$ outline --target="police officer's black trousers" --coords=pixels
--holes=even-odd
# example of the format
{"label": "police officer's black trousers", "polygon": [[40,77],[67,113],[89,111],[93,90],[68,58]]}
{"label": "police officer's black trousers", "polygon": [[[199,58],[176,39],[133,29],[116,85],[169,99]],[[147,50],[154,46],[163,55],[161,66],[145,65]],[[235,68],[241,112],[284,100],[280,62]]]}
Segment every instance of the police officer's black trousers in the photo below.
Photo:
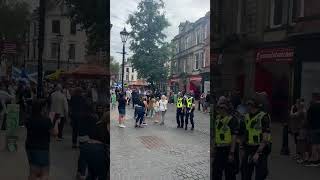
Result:
{"label": "police officer's black trousers", "polygon": [[189,109],[185,110],[188,112],[186,112],[185,121],[185,125],[187,128],[188,122],[189,116],[190,118],[190,122],[192,126],[193,129],[194,127],[194,119],[193,121],[194,116],[194,112],[189,112]]}
{"label": "police officer's black trousers", "polygon": [[264,151],[259,157],[259,159],[257,163],[254,163],[252,159],[258,148],[259,147],[249,147],[249,146],[245,148],[245,154],[242,160],[241,170],[241,174],[242,180],[252,180],[253,171],[255,171],[255,180],[265,180],[268,175],[268,153]]}
{"label": "police officer's black trousers", "polygon": [[184,123],[184,114],[182,110],[182,108],[177,108],[176,117],[177,124],[179,127],[183,127]]}
{"label": "police officer's black trousers", "polygon": [[223,174],[225,178],[225,180],[236,180],[236,172],[237,168],[235,163],[233,162],[229,162],[228,159],[229,154],[230,150],[230,147],[216,147],[214,156],[213,167],[213,180],[222,180]]}

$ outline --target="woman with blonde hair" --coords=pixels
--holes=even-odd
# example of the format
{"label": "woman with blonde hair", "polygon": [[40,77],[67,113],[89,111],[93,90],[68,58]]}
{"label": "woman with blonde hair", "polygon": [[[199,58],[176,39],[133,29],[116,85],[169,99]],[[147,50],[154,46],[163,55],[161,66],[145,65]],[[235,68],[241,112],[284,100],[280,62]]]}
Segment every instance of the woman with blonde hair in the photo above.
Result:
{"label": "woman with blonde hair", "polygon": [[164,125],[165,117],[165,113],[166,115],[167,109],[168,101],[166,96],[164,94],[163,96],[162,94],[161,99],[159,102],[159,111],[161,114],[161,121],[160,125]]}

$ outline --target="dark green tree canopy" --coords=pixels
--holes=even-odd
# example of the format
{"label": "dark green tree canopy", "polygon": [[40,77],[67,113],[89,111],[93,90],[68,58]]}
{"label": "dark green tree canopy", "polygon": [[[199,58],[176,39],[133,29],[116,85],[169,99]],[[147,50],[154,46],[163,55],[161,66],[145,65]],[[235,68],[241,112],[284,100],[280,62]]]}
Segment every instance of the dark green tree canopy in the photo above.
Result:
{"label": "dark green tree canopy", "polygon": [[132,62],[133,66],[138,72],[139,76],[146,79],[151,83],[157,83],[164,80],[167,76],[168,71],[164,64],[168,61],[170,53],[170,49],[169,45],[165,40],[166,36],[163,31],[169,26],[169,23],[165,16],[164,9],[164,2],[161,0],[142,0],[138,5],[138,10],[129,16],[129,18],[127,22],[131,25],[132,29],[130,33],[131,40],[130,43],[130,49],[133,53],[133,55],[130,59]]}
{"label": "dark green tree canopy", "polygon": [[25,36],[27,32],[28,28],[29,17],[30,17],[29,7],[28,3],[27,3],[23,1],[18,1],[12,0],[8,1],[0,0],[0,38],[4,38],[9,41],[22,42],[24,42]]}
{"label": "dark green tree canopy", "polygon": [[106,26],[109,25],[109,21],[107,18],[107,0],[66,0],[70,13],[71,18],[77,23],[80,24],[82,29],[85,30],[88,38],[88,51],[93,53],[97,52],[101,48],[106,48],[106,44],[108,35],[107,31],[111,28]]}

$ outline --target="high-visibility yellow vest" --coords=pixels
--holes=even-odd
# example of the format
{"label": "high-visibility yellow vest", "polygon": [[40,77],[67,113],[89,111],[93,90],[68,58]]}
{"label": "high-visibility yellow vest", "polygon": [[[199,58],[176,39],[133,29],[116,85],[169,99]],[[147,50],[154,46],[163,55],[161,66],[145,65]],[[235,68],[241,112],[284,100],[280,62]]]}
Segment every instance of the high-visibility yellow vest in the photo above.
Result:
{"label": "high-visibility yellow vest", "polygon": [[[246,129],[248,133],[248,145],[258,145],[261,143],[262,139],[262,121],[263,117],[267,114],[265,112],[261,112],[252,118],[250,118],[249,114],[246,114],[245,117],[245,121]],[[270,142],[271,142],[271,135],[268,135],[270,136],[266,139]]]}
{"label": "high-visibility yellow vest", "polygon": [[177,100],[176,107],[178,108],[182,108],[183,106],[183,98],[179,97]]}
{"label": "high-visibility yellow vest", "polygon": [[192,106],[192,102],[193,98],[192,97],[188,97],[190,98],[187,98],[186,102],[187,100],[187,108],[191,108]]}
{"label": "high-visibility yellow vest", "polygon": [[232,137],[231,130],[228,124],[232,118],[232,116],[228,116],[222,117],[219,115],[218,115],[216,120],[215,133],[215,144],[219,146],[220,145],[231,145],[232,141]]}

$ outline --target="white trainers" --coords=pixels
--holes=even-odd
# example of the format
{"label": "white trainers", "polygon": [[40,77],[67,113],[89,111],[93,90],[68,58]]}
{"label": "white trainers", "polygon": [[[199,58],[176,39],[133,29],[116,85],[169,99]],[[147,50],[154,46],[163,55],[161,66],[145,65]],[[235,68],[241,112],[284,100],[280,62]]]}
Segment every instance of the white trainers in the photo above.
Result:
{"label": "white trainers", "polygon": [[122,124],[120,124],[119,127],[121,128],[125,128],[126,126]]}

